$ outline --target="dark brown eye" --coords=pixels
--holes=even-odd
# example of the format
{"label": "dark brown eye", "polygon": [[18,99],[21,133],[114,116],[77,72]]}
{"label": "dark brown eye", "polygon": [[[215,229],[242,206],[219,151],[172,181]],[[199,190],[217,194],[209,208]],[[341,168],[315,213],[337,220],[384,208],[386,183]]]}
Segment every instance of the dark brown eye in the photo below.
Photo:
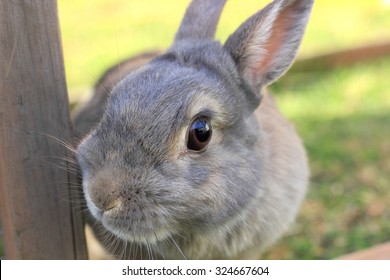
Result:
{"label": "dark brown eye", "polygon": [[197,118],[191,125],[189,130],[188,141],[187,145],[188,149],[195,151],[203,151],[207,146],[211,139],[212,134],[212,130],[210,125],[206,119],[202,118]]}

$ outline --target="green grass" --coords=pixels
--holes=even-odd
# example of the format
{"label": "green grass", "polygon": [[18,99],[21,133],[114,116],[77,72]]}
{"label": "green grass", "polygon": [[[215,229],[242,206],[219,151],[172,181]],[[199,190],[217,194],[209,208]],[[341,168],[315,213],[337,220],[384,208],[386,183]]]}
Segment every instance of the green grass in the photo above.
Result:
{"label": "green grass", "polygon": [[[290,73],[272,87],[281,109],[287,117],[293,121],[304,141],[309,156],[312,176],[310,188],[297,221],[286,237],[279,242],[266,253],[265,258],[302,259],[331,259],[346,253],[369,247],[390,239],[390,97],[390,58],[330,72]],[[88,90],[104,69],[121,59],[146,50],[169,47],[188,1],[124,0],[58,0],[68,85],[72,100],[77,100],[79,93]],[[340,48],[351,47],[375,41],[390,39],[390,6],[385,0],[367,1],[345,0],[317,0],[301,49],[300,56],[308,56]],[[264,0],[229,0],[222,17],[216,38],[223,41],[242,21],[268,2]]]}

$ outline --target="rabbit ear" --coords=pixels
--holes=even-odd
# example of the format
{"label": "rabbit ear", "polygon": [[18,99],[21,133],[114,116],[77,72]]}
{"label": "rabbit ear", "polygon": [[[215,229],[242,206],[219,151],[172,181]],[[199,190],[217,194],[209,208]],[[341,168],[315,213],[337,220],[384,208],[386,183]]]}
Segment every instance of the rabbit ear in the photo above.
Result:
{"label": "rabbit ear", "polygon": [[294,59],[303,36],[314,0],[275,0],[263,9],[251,17],[239,27],[238,30],[229,37],[224,46],[232,54],[241,75],[256,91],[262,86],[269,84],[281,76],[289,67],[292,63]]}
{"label": "rabbit ear", "polygon": [[212,39],[214,36],[219,18],[222,10],[226,1],[227,0],[192,0],[185,14],[178,31],[175,36],[175,42],[187,39],[199,40],[200,39]]}

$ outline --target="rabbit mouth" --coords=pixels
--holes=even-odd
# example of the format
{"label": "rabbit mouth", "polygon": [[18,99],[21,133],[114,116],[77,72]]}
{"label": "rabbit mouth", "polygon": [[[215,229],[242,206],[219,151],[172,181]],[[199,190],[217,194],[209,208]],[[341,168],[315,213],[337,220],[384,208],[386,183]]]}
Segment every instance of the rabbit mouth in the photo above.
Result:
{"label": "rabbit mouth", "polygon": [[107,207],[107,209],[103,210],[97,207],[92,201],[87,194],[86,199],[89,211],[96,220],[103,225],[105,229],[123,241],[148,245],[152,245],[170,238],[176,233],[164,218],[157,218],[155,214],[148,211],[139,214],[138,218],[133,218],[121,203],[117,203],[112,207]]}
{"label": "rabbit mouth", "polygon": [[113,234],[124,241],[135,243],[138,243],[146,245],[153,245],[161,241],[168,239],[175,234],[168,227],[163,225],[160,221],[134,221],[130,219],[117,216],[109,210],[103,212],[101,222],[106,229]]}

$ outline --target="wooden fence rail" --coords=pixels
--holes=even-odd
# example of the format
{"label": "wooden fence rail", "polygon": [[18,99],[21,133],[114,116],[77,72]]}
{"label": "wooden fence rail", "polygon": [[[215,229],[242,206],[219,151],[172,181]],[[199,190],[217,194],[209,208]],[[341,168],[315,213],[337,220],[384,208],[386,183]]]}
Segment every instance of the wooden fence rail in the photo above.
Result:
{"label": "wooden fence rail", "polygon": [[62,56],[62,51],[57,13],[57,4],[55,0],[38,1],[14,0],[10,1],[0,1],[0,199],[6,259],[86,259],[85,242],[81,214],[74,197],[77,193],[70,194],[70,186],[74,184],[74,176],[61,166],[63,159],[73,157],[72,153],[55,139],[70,141],[72,135],[68,107],[68,101]]}

